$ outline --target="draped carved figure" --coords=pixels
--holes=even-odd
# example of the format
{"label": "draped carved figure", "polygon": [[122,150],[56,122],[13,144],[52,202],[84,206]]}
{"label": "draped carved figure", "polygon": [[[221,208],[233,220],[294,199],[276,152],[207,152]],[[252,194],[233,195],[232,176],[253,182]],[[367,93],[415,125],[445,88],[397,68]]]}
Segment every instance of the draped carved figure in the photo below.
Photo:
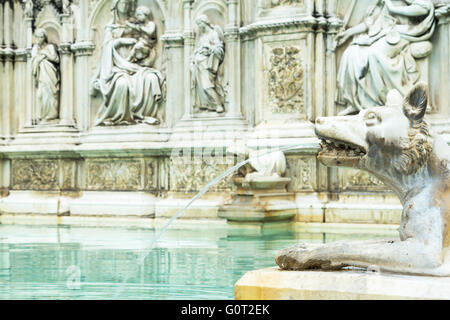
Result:
{"label": "draped carved figure", "polygon": [[35,80],[36,92],[36,98],[37,122],[40,123],[58,119],[59,115],[59,100],[60,84],[59,57],[56,45],[48,42],[47,34],[44,29],[37,29],[35,35],[37,42],[32,49],[32,64],[33,76]]}
{"label": "draped carved figure", "polygon": [[112,8],[113,18],[105,29],[105,34],[100,59],[92,85],[90,94],[95,95],[100,91],[103,103],[98,112],[94,124],[95,126],[104,125],[130,125],[140,123],[155,125],[160,123],[157,115],[162,97],[161,89],[163,78],[160,72],[152,67],[153,63],[148,59],[154,60],[153,46],[156,41],[156,27],[154,23],[148,20],[150,11],[147,7],[140,7],[136,9],[136,0],[115,0]]}
{"label": "draped carved figure", "polygon": [[370,7],[363,22],[337,35],[336,40],[336,46],[340,46],[353,37],[351,44],[344,52],[340,63],[337,80],[337,103],[347,108],[339,114],[345,115],[354,113],[365,108],[384,105],[389,91],[396,88],[404,97],[412,85],[418,82],[420,75],[416,60],[430,55],[432,48],[431,42],[427,41],[432,37],[436,26],[435,12],[433,2],[429,0],[404,0],[405,5],[394,5],[391,0],[380,0],[376,6]]}
{"label": "draped carved figure", "polygon": [[197,46],[194,53],[194,57],[191,66],[194,96],[194,106],[201,110],[206,110],[219,113],[225,112],[224,105],[225,95],[218,76],[220,67],[224,61],[225,53],[225,46],[222,29],[218,26],[211,23],[206,15],[201,15],[195,20],[199,28],[199,32]]}

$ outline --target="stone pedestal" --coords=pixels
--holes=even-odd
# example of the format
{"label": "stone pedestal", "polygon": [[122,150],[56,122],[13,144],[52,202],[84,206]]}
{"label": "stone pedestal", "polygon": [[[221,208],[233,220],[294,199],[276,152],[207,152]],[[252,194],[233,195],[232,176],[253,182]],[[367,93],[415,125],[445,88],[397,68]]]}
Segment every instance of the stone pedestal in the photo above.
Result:
{"label": "stone pedestal", "polygon": [[280,271],[277,267],[261,270],[248,272],[235,284],[235,300],[242,300],[404,300],[416,299],[420,300],[431,299],[450,299],[450,278],[428,277],[386,274],[372,272],[352,271],[327,272],[319,271],[306,271],[302,272],[290,271]]}
{"label": "stone pedestal", "polygon": [[247,179],[240,177],[236,177],[233,182],[237,187],[237,191],[232,202],[219,208],[219,217],[227,219],[227,221],[240,222],[266,222],[288,220],[294,217],[297,212],[297,209],[293,193],[287,192],[286,187],[290,182],[291,178],[262,177]]}

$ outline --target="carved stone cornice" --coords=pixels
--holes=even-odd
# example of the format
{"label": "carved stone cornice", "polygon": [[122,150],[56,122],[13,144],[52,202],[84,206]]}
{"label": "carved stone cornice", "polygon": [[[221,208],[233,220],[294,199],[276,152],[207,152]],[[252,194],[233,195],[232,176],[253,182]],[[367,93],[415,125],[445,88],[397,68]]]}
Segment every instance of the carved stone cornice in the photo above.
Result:
{"label": "carved stone cornice", "polygon": [[63,55],[65,55],[72,54],[72,50],[71,48],[72,44],[70,43],[63,43],[59,45],[59,53]]}
{"label": "carved stone cornice", "polygon": [[224,31],[224,36],[227,41],[235,41],[239,40],[240,36],[240,31],[239,27],[226,27]]}
{"label": "carved stone cornice", "polygon": [[27,61],[29,53],[27,49],[23,48],[19,49],[16,49],[14,54],[15,56],[15,61],[18,62],[23,62]]}
{"label": "carved stone cornice", "polygon": [[1,48],[0,51],[0,56],[6,61],[12,61],[14,59],[15,53],[14,49],[10,48],[12,47],[8,47],[6,48]]}
{"label": "carved stone cornice", "polygon": [[306,17],[302,17],[285,19],[279,19],[263,20],[246,26],[239,29],[241,36],[249,36],[254,35],[258,33],[271,33],[273,34],[278,33],[282,30],[286,31],[290,29],[297,32],[302,32],[314,31],[314,29],[319,23],[318,19],[311,16]]}
{"label": "carved stone cornice", "polygon": [[160,39],[166,46],[168,48],[182,47],[184,43],[184,39],[183,34],[179,33],[168,33],[161,36]]}
{"label": "carved stone cornice", "polygon": [[75,55],[76,56],[88,56],[92,55],[95,48],[95,45],[90,41],[85,41],[83,42],[77,42],[71,45],[70,48]]}
{"label": "carved stone cornice", "polygon": [[450,5],[444,5],[446,6],[439,7],[436,9],[436,13],[435,14],[439,24],[446,24],[450,23]]}

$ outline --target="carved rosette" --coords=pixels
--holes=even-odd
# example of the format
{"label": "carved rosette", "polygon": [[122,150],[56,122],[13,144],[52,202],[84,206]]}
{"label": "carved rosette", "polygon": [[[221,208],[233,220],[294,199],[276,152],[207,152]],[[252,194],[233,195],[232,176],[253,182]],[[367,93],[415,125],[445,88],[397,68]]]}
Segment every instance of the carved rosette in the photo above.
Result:
{"label": "carved rosette", "polygon": [[291,182],[288,187],[289,191],[299,192],[304,191],[312,191],[315,187],[313,182],[316,176],[316,168],[315,166],[316,162],[314,157],[287,157],[287,168],[286,177],[291,178]]}
{"label": "carved rosette", "polygon": [[272,112],[276,114],[297,113],[304,114],[304,71],[301,59],[301,49],[292,46],[273,48],[271,52],[270,65],[267,71],[269,95],[269,102]]}

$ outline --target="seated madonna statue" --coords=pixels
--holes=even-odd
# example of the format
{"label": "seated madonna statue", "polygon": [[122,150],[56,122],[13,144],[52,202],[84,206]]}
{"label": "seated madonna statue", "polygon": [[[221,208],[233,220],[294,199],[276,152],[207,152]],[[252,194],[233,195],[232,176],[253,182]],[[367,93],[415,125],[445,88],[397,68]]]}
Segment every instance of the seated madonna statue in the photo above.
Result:
{"label": "seated madonna statue", "polygon": [[[142,56],[146,52],[150,55],[151,49],[142,46],[143,33],[139,31],[141,26],[153,34],[144,34],[149,38],[156,38],[156,27],[153,22],[147,20],[149,13],[148,8],[141,8],[136,11],[136,0],[115,0],[112,9],[114,19],[106,26],[104,40],[97,70],[92,85],[91,94],[96,95],[99,91],[103,99],[103,103],[97,114],[94,125],[128,125],[140,123],[159,124],[157,117],[158,108],[161,100],[161,86],[163,79],[161,74],[147,63],[140,63],[140,61],[149,61]],[[137,19],[133,18],[136,13]]]}
{"label": "seated madonna statue", "polygon": [[348,115],[359,111],[364,108],[384,105],[389,91],[395,89],[405,96],[411,86],[418,82],[420,75],[415,59],[422,58],[431,53],[431,42],[428,41],[433,34],[436,26],[434,6],[431,0],[403,0],[405,5],[393,4],[391,0],[380,0],[377,5],[370,8],[364,22],[337,35],[336,40],[336,46],[340,46],[353,37],[353,41],[343,54],[340,65],[337,78],[337,104],[347,108],[339,115]]}

